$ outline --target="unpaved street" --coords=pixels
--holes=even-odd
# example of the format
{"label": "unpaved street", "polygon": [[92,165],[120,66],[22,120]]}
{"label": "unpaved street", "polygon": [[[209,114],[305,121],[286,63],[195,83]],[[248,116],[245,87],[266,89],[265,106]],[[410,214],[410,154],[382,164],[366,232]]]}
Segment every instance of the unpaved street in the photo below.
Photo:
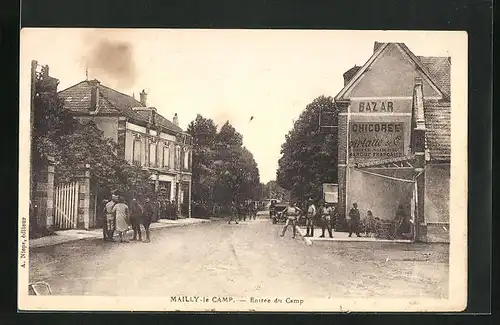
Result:
{"label": "unpaved street", "polygon": [[284,238],[279,236],[282,225],[272,225],[267,216],[262,214],[255,220],[230,225],[222,221],[183,227],[162,229],[152,232],[152,243],[106,243],[97,239],[85,240],[30,250],[30,281],[47,281],[51,286],[54,295],[105,295],[144,296],[195,295],[261,296],[277,294],[301,297],[334,297],[363,296],[410,297],[423,296],[439,298],[447,297],[448,283],[448,246],[392,244],[375,248],[366,244],[353,247],[342,246],[342,243],[307,246],[299,237],[292,239],[290,230]]}

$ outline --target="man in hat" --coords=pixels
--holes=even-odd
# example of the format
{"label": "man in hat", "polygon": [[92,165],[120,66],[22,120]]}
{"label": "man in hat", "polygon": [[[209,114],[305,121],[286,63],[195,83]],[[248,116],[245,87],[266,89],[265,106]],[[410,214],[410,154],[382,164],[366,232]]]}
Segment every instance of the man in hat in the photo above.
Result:
{"label": "man in hat", "polygon": [[142,235],[140,225],[142,220],[141,220],[143,216],[143,209],[141,205],[139,203],[136,198],[133,198],[131,203],[130,206],[130,221],[132,226],[133,232],[133,236],[132,241],[136,241],[138,235],[138,240],[142,242]]}
{"label": "man in hat", "polygon": [[324,238],[325,236],[325,229],[327,229],[329,234],[329,238],[333,238],[332,227],[332,225],[336,219],[334,213],[335,209],[334,206],[332,206],[328,205],[323,202],[322,201],[319,208],[321,220],[322,235],[319,237]]}
{"label": "man in hat", "polygon": [[349,213],[349,219],[350,217],[349,226],[349,237],[351,237],[352,233],[356,233],[357,237],[360,237],[359,230],[360,217],[360,213],[358,209],[357,203],[353,203],[353,205]]}
{"label": "man in hat", "polygon": [[314,219],[316,215],[317,211],[312,199],[313,198],[309,198],[307,206],[306,221],[306,235],[303,237],[314,237]]}
{"label": "man in hat", "polygon": [[118,201],[118,196],[114,194],[109,202],[107,202],[104,209],[105,209],[106,217],[106,228],[107,236],[106,240],[109,241],[113,241],[113,239],[115,228],[115,214],[113,213],[113,209],[115,205]]}

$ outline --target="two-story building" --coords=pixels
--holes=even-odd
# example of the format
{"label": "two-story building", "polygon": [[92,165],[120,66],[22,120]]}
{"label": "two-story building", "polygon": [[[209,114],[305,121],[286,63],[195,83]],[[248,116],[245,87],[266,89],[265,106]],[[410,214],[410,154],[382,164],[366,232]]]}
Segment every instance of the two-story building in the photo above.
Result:
{"label": "two-story building", "polygon": [[414,225],[415,240],[426,241],[437,231],[449,229],[450,194],[451,122],[450,77],[451,61],[450,57],[426,57],[414,55],[404,43],[381,43],[375,42],[373,53],[364,65],[351,68],[344,75],[344,86],[334,99],[339,110],[338,125],[338,158],[339,212],[342,218],[346,218],[353,203],[357,203],[362,216],[366,216],[368,209],[376,216],[386,220],[393,220],[399,207],[403,209]]}
{"label": "two-story building", "polygon": [[171,121],[159,114],[155,108],[147,106],[147,95],[144,90],[140,94],[140,100],[103,85],[97,80],[85,80],[57,93],[63,102],[64,108],[71,112],[73,117],[83,122],[91,120],[104,132],[104,136],[115,140],[118,144],[119,154],[131,163],[149,169],[152,173],[151,185],[156,193],[161,192],[167,199],[174,200],[178,203],[178,209],[183,216],[191,217],[191,176],[192,144],[191,137],[179,127],[177,114],[174,115]]}

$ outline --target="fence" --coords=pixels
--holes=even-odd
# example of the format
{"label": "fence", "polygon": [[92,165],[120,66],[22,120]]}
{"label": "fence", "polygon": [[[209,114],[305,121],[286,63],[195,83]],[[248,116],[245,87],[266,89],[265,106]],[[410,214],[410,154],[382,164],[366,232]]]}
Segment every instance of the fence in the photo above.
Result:
{"label": "fence", "polygon": [[78,182],[71,182],[73,183],[62,184],[55,187],[54,192],[54,224],[55,228],[62,229],[76,229],[78,224],[78,216],[79,194],[79,186]]}

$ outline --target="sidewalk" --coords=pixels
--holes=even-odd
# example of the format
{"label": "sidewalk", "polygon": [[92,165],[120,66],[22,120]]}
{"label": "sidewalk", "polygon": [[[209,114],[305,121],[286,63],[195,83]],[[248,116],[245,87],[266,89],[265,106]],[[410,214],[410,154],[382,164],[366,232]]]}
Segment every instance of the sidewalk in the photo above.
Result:
{"label": "sidewalk", "polygon": [[312,245],[319,242],[338,242],[361,243],[412,243],[412,240],[394,240],[378,239],[374,237],[368,237],[363,234],[360,238],[354,235],[350,238],[347,232],[333,232],[333,238],[329,238],[328,231],[325,230],[325,237],[321,238],[322,232],[321,228],[314,228],[314,237],[304,237],[306,234],[306,227],[298,226],[297,228],[297,232],[303,239],[307,245]]}
{"label": "sidewalk", "polygon": [[[48,236],[30,240],[29,245],[30,249],[33,248],[51,246],[74,241],[85,239],[98,238],[102,238],[102,228],[97,229],[86,230],[82,229],[75,229],[56,231],[56,235]],[[161,219],[156,222],[151,224],[150,228],[151,230],[191,225],[195,224],[199,224],[212,221],[207,219],[187,218],[175,220]]]}

